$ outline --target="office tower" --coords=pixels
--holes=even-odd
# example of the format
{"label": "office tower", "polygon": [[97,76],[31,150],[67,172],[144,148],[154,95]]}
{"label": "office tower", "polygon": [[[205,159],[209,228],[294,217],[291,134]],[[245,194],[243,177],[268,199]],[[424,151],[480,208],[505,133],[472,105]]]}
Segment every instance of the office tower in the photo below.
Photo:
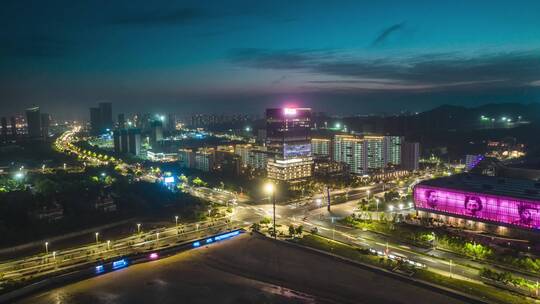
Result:
{"label": "office tower", "polygon": [[120,154],[121,152],[121,131],[117,129],[113,131],[113,141],[114,151],[116,154]]}
{"label": "office tower", "polygon": [[40,108],[38,107],[34,107],[26,110],[26,116],[27,124],[28,136],[33,139],[40,138],[42,137],[41,128],[41,119]]}
{"label": "office tower", "polygon": [[15,140],[17,137],[17,129],[16,120],[14,116],[11,116],[10,119],[11,130],[11,134],[12,140]]}
{"label": "office tower", "polygon": [[42,113],[41,116],[41,135],[44,140],[46,140],[49,138],[50,120],[50,115],[46,113]]}
{"label": "office tower", "polygon": [[118,114],[118,126],[116,126],[120,129],[124,129],[126,127],[125,116],[122,112],[121,114]]}
{"label": "office tower", "polygon": [[6,117],[2,117],[1,120],[1,139],[3,142],[7,141],[7,121]]}
{"label": "office tower", "polygon": [[128,136],[128,148],[127,152],[132,155],[139,156],[140,155],[141,145],[141,133],[140,129],[129,129],[127,130]]}
{"label": "office tower", "polygon": [[132,128],[134,129],[118,129],[113,132],[114,149],[116,154],[130,154],[136,156],[140,156],[141,144],[141,133],[140,129]]}
{"label": "office tower", "polygon": [[169,115],[168,113],[167,122],[166,120],[167,130],[168,132],[172,132],[176,130],[176,118],[175,114],[170,113]]}
{"label": "office tower", "polygon": [[97,135],[101,134],[103,130],[101,120],[101,112],[99,108],[90,108],[90,123],[91,135]]}
{"label": "office tower", "polygon": [[401,164],[401,147],[403,140],[403,138],[399,136],[384,136],[384,148],[383,146],[384,153],[384,165],[386,166],[390,165],[397,166]]}
{"label": "office tower", "polygon": [[420,148],[419,143],[415,142],[403,142],[401,150],[401,165],[404,170],[415,171],[419,169]]}
{"label": "office tower", "polygon": [[151,128],[150,141],[151,145],[155,145],[161,141],[163,140],[163,122],[160,120],[153,120],[151,124]]}
{"label": "office tower", "polygon": [[98,104],[100,112],[101,118],[101,127],[102,131],[101,132],[109,130],[109,131],[113,129],[112,103],[108,102],[102,102]]}
{"label": "office tower", "polygon": [[281,109],[266,109],[266,123],[267,135],[266,142],[268,151],[272,153],[273,157],[269,158],[267,164],[267,169],[268,177],[276,180],[289,181],[303,179],[311,176],[312,172],[313,159],[311,153],[311,142],[310,138],[311,126],[311,108],[283,108]]}

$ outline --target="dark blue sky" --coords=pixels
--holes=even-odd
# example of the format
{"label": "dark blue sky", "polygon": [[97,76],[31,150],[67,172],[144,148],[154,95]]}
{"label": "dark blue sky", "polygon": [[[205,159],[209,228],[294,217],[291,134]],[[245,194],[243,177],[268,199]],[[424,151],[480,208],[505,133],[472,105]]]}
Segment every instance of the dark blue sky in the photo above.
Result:
{"label": "dark blue sky", "polygon": [[418,111],[444,103],[471,105],[490,102],[540,102],[540,1],[195,1],[109,1],[55,0],[41,1],[7,0],[0,3],[0,98],[2,115],[20,110],[35,103],[51,113],[84,117],[89,106],[101,100],[112,101],[117,112],[166,111],[179,113],[208,112],[261,112],[265,106],[289,103],[312,106],[317,110],[342,113],[393,112],[403,110]]}

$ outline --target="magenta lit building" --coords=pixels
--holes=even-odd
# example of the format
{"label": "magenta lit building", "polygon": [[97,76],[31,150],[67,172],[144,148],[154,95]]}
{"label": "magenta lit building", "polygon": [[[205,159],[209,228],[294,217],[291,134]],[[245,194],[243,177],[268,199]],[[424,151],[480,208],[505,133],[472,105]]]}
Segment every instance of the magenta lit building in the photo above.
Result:
{"label": "magenta lit building", "polygon": [[483,230],[505,235],[510,235],[517,230],[523,230],[540,233],[540,183],[530,180],[513,179],[479,175],[463,174],[440,178],[424,181],[416,185],[414,189],[414,202],[420,216],[434,218],[452,226],[463,227],[470,229]]}

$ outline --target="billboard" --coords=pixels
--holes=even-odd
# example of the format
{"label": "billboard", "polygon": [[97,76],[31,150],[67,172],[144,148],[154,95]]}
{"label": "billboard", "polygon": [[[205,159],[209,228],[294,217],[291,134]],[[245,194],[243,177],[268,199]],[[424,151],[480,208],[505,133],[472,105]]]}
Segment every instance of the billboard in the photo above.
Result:
{"label": "billboard", "polygon": [[417,209],[438,213],[443,213],[460,217],[464,217],[484,221],[532,229],[540,229],[540,201],[529,200],[477,193],[451,189],[447,189],[421,185],[417,185],[414,189],[414,201]]}

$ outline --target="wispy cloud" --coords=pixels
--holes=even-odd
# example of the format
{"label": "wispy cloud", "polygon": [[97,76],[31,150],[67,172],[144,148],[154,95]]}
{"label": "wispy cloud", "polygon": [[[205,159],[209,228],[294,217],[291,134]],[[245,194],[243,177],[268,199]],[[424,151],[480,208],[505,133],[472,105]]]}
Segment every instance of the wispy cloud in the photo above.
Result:
{"label": "wispy cloud", "polygon": [[[233,63],[250,68],[299,71],[304,72],[308,75],[318,75],[317,81],[325,81],[325,85],[332,83],[336,85],[345,83],[359,87],[366,87],[410,89],[429,89],[476,86],[484,88],[489,86],[506,87],[514,87],[534,85],[540,77],[540,53],[536,50],[468,55],[456,53],[424,54],[406,57],[378,58],[368,59],[353,56],[334,51],[325,51],[291,50],[277,51],[253,49],[242,49],[231,52],[230,59]],[[318,83],[307,81],[314,85]]]}
{"label": "wispy cloud", "polygon": [[390,26],[382,30],[380,34],[373,40],[372,45],[373,46],[377,46],[385,42],[390,35],[399,31],[403,29],[405,25],[405,24],[404,20],[403,22],[396,24]]}

